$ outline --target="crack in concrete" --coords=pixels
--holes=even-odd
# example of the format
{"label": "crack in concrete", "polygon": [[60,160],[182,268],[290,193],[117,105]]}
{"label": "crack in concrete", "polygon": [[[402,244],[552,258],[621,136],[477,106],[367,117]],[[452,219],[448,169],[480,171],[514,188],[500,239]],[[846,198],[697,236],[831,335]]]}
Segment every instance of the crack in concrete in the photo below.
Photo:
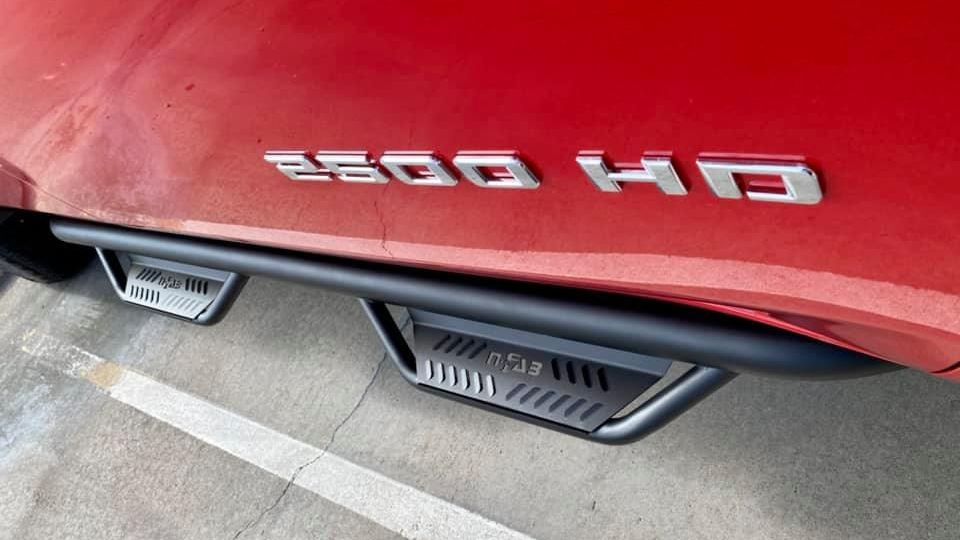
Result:
{"label": "crack in concrete", "polygon": [[[336,437],[340,430],[353,416],[363,403],[381,371],[384,364],[388,358],[388,353],[384,353],[377,365],[369,381],[365,387],[360,397],[351,409],[332,431],[330,436],[318,454],[298,467],[291,476],[275,500],[252,520],[247,523],[233,535],[232,540],[236,540],[242,535],[262,521],[265,517],[279,505],[295,482],[302,471],[315,463],[324,456],[335,441]],[[408,316],[400,327],[401,331],[405,330],[411,321]]]}

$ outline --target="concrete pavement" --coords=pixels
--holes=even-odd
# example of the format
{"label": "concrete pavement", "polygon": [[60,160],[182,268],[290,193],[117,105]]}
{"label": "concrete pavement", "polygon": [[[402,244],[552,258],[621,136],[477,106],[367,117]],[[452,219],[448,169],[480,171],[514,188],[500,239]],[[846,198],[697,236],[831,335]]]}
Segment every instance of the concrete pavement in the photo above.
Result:
{"label": "concrete pavement", "polygon": [[[54,288],[0,276],[0,538],[341,538],[422,537],[432,534],[403,515],[403,499],[420,501],[426,511],[462,512],[478,532],[500,531],[542,538],[864,538],[957,538],[960,527],[960,387],[920,374],[905,371],[857,381],[803,384],[743,376],[647,441],[624,447],[603,447],[469,408],[410,389],[388,363],[356,300],[281,282],[253,278],[225,321],[212,328],[195,327],[119,303],[97,267]],[[299,481],[270,471],[264,460],[270,448],[247,455],[230,447],[229,430],[204,441],[201,431],[217,428],[196,419],[165,420],[137,393],[126,403],[101,379],[83,374],[91,362],[107,363],[158,385],[162,396],[193,396],[202,406],[198,415],[219,411],[279,438],[348,462],[350,485],[331,493],[329,463],[305,461]]]}

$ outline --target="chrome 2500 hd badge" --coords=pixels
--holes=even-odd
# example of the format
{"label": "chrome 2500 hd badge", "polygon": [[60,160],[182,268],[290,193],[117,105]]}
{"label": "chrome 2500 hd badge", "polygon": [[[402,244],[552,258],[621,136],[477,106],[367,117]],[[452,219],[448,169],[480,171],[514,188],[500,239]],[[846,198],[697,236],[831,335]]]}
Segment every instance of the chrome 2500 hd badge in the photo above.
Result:
{"label": "chrome 2500 hd badge", "polygon": [[[391,176],[404,183],[416,186],[454,186],[459,181],[448,165],[433,152],[386,152],[376,162],[364,151],[322,151],[312,155],[302,151],[267,151],[263,158],[290,179],[301,181],[330,181],[334,179],[354,183],[380,184],[388,182]],[[818,204],[823,196],[816,173],[804,163],[767,160],[761,158],[746,160],[701,155],[696,163],[706,183],[717,197],[731,199],[747,198],[754,201],[800,204]],[[688,193],[686,186],[676,172],[669,155],[643,155],[639,165],[610,163],[602,151],[582,151],[574,159],[590,181],[602,192],[621,192],[621,182],[654,183],[664,194],[682,196]],[[456,153],[451,163],[464,178],[481,187],[507,189],[537,189],[541,182],[516,152],[464,152]],[[770,176],[774,182],[747,183],[742,190],[734,175]]]}

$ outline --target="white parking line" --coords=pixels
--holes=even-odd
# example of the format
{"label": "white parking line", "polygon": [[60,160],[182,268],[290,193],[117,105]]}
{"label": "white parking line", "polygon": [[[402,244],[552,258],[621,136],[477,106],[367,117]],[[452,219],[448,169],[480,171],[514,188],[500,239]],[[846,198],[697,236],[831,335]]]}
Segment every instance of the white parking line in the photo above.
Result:
{"label": "white parking line", "polygon": [[281,478],[290,479],[302,465],[310,463],[295,476],[294,484],[367,518],[392,531],[408,538],[448,539],[452,538],[513,539],[530,538],[525,535],[475,513],[264,426],[197,397],[181,391],[47,335],[28,334],[24,339],[23,350],[70,376],[81,377],[97,385],[112,398]]}

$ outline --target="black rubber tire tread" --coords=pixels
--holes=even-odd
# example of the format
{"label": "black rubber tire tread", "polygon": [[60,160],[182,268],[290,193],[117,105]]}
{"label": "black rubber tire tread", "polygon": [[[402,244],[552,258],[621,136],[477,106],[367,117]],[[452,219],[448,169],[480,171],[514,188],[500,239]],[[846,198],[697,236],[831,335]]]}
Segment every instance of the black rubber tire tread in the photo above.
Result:
{"label": "black rubber tire tread", "polygon": [[0,273],[9,273],[35,282],[48,283],[60,281],[73,276],[85,268],[94,253],[91,248],[62,242],[51,234],[49,223],[49,217],[44,215],[17,211],[5,211],[0,208]]}

